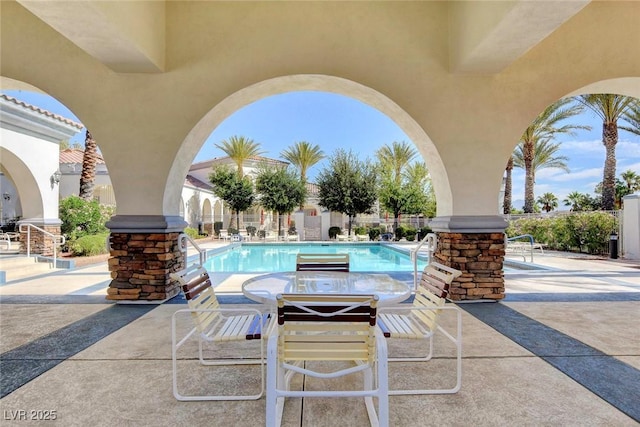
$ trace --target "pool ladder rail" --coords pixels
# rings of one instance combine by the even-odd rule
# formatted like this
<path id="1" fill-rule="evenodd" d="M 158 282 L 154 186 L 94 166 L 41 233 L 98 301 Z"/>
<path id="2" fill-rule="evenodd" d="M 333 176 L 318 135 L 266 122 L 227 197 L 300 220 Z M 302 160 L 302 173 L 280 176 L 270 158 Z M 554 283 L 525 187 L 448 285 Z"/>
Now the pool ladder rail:
<path id="1" fill-rule="evenodd" d="M 181 233 L 178 238 L 179 247 L 184 256 L 185 262 L 188 258 L 188 253 L 189 245 L 195 249 L 198 253 L 200 266 L 204 265 L 207 260 L 207 254 L 206 250 L 202 249 L 191 237 L 184 233 Z"/>
<path id="2" fill-rule="evenodd" d="M 426 245 L 426 250 L 428 254 L 428 262 L 431 262 L 432 259 L 437 247 L 437 237 L 435 233 L 428 233 L 417 245 L 417 246 L 410 251 L 410 258 L 413 263 L 414 269 L 414 287 L 413 292 L 417 291 L 418 281 L 418 270 L 417 266 L 418 260 L 418 255 L 421 251 L 422 247 Z"/>

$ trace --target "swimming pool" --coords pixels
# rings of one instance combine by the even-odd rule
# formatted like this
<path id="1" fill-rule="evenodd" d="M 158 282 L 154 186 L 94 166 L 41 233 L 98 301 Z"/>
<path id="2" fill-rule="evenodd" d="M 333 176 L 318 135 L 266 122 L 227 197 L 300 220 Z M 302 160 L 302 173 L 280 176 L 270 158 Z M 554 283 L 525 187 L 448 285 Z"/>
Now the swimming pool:
<path id="1" fill-rule="evenodd" d="M 209 256 L 204 268 L 211 272 L 248 273 L 258 273 L 288 271 L 295 270 L 297 253 L 318 253 L 327 254 L 346 253 L 350 255 L 350 271 L 383 272 L 413 272 L 413 264 L 408 254 L 386 245 L 374 244 L 336 244 L 318 243 L 296 244 L 292 243 L 280 244 L 258 244 L 251 243 L 238 245 L 226 251 Z M 418 271 L 422 270 L 427 264 L 426 259 L 418 259 Z"/>

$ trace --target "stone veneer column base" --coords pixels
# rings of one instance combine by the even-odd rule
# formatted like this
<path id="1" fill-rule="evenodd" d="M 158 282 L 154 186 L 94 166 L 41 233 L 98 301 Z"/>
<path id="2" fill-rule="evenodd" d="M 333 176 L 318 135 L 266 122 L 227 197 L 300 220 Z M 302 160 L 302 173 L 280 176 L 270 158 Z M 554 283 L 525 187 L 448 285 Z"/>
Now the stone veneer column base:
<path id="1" fill-rule="evenodd" d="M 453 281 L 450 288 L 450 299 L 457 301 L 502 300 L 505 296 L 503 264 L 505 252 L 504 231 L 507 222 L 501 217 L 466 217 L 438 217 L 432 221 L 431 226 L 437 235 L 437 249 L 434 255 L 435 261 L 462 271 L 462 275 Z"/>
<path id="2" fill-rule="evenodd" d="M 185 260 L 178 243 L 178 236 L 186 224 L 180 217 L 137 216 L 115 216 L 107 225 L 112 231 L 110 238 L 110 258 L 108 262 L 112 280 L 107 291 L 107 299 L 123 303 L 160 303 L 177 295 L 180 291 L 177 283 L 172 281 L 169 274 L 185 268 Z"/>

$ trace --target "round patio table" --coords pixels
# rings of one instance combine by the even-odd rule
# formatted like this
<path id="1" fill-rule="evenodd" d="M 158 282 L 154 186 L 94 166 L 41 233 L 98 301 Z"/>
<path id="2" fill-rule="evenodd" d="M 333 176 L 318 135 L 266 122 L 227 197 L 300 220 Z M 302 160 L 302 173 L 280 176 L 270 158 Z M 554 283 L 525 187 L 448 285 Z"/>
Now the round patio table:
<path id="1" fill-rule="evenodd" d="M 299 294 L 360 294 L 369 295 L 374 294 L 379 297 L 378 306 L 390 305 L 404 301 L 410 296 L 411 291 L 410 286 L 403 282 L 395 279 L 385 273 L 338 272 L 318 271 L 306 271 L 304 272 L 282 272 L 266 274 L 254 277 L 244 282 L 242 286 L 243 294 L 250 299 L 257 302 L 274 305 L 277 295 L 286 293 Z"/>

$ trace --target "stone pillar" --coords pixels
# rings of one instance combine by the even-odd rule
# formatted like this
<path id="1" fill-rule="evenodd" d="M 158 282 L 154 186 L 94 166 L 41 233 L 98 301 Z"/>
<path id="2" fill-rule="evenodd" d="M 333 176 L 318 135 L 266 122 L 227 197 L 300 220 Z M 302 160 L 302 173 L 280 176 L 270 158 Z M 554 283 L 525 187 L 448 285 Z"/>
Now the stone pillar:
<path id="1" fill-rule="evenodd" d="M 502 216 L 454 216 L 452 217 L 437 217 L 429 224 L 437 236 L 437 249 L 434 255 L 435 261 L 462 271 L 464 273 L 452 283 L 450 291 L 450 299 L 458 301 L 489 300 L 498 300 L 503 299 L 505 295 L 503 265 L 505 252 L 504 233 L 507 224 Z"/>
<path id="2" fill-rule="evenodd" d="M 106 225 L 111 230 L 110 243 L 110 257 L 108 264 L 112 279 L 107 292 L 107 299 L 122 302 L 150 302 L 161 303 L 179 294 L 178 284 L 172 281 L 169 275 L 185 267 L 185 258 L 178 245 L 178 236 L 187 224 L 181 217 L 116 215 Z"/>
<path id="3" fill-rule="evenodd" d="M 27 254 L 27 247 L 29 241 L 30 245 L 30 254 L 40 255 L 46 257 L 52 257 L 54 253 L 54 241 L 52 237 L 35 228 L 23 226 L 24 232 L 20 232 L 20 254 Z M 30 219 L 21 221 L 18 224 L 31 224 L 56 236 L 61 236 L 61 220 L 54 220 Z M 56 249 L 59 253 L 60 248 Z"/>

